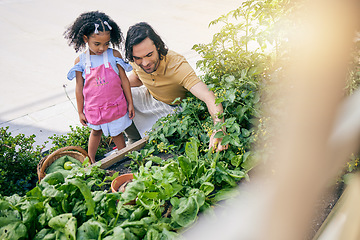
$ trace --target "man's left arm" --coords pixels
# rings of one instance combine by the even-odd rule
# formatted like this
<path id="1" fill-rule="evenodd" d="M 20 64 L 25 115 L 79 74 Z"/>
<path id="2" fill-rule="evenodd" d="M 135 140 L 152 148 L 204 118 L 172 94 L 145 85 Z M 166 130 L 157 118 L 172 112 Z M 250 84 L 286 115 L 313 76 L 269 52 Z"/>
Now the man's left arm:
<path id="1" fill-rule="evenodd" d="M 206 103 L 209 112 L 212 117 L 214 124 L 214 125 L 219 122 L 224 122 L 223 118 L 220 119 L 219 117 L 223 112 L 223 108 L 221 104 L 216 104 L 215 101 L 215 96 L 213 92 L 209 90 L 206 84 L 202 82 L 199 82 L 189 89 L 190 92 L 195 96 L 201 100 Z M 228 145 L 221 145 L 222 138 L 215 138 L 216 130 L 215 133 L 214 131 L 210 137 L 209 149 L 210 148 L 216 149 L 216 151 L 220 151 L 224 150 L 228 148 Z M 221 130 L 225 133 L 225 128 Z"/>

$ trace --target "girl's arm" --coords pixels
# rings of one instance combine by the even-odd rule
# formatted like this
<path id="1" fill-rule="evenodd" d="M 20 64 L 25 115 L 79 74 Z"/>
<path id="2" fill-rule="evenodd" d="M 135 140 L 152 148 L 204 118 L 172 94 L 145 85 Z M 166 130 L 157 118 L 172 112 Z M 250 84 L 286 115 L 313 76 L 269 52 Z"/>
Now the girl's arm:
<path id="1" fill-rule="evenodd" d="M 82 125 L 87 126 L 87 120 L 83 111 L 84 109 L 84 98 L 83 94 L 84 80 L 82 76 L 82 72 L 80 72 L 76 71 L 76 85 L 75 92 L 77 104 L 77 106 L 79 117 L 80 122 Z M 79 58 L 78 57 L 75 61 L 75 65 L 76 64 L 79 62 Z"/>
<path id="2" fill-rule="evenodd" d="M 130 83 L 130 86 L 133 87 L 138 87 L 142 85 L 143 85 L 143 84 L 138 77 L 134 72 L 135 71 L 132 71 L 129 76 L 128 78 Z"/>
<path id="3" fill-rule="evenodd" d="M 124 70 L 121 66 L 117 64 L 117 66 L 119 70 L 119 76 L 121 80 L 123 91 L 125 96 L 128 103 L 129 118 L 132 119 L 134 118 L 135 114 L 134 106 L 133 105 L 133 101 L 130 84 L 129 80 Z M 122 58 L 121 54 L 116 50 L 113 50 L 113 55 L 116 57 Z"/>

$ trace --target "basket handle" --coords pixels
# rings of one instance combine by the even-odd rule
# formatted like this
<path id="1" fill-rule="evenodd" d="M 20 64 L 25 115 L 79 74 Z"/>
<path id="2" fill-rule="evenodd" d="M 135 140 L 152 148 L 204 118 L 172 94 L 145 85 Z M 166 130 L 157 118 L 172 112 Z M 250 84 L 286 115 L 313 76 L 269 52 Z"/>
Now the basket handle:
<path id="1" fill-rule="evenodd" d="M 66 151 L 70 150 L 74 150 L 78 151 L 86 157 L 88 157 L 88 153 L 82 148 L 78 146 L 68 146 L 66 147 L 65 147 L 58 149 L 49 155 L 43 163 L 41 167 L 41 172 L 44 172 L 46 168 L 46 163 L 51 159 L 57 154 Z"/>

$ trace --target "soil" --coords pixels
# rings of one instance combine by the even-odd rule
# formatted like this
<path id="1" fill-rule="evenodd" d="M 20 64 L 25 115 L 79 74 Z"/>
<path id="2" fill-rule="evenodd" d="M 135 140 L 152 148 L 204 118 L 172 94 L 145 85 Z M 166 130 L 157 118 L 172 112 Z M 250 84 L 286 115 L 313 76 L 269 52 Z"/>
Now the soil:
<path id="1" fill-rule="evenodd" d="M 125 158 L 114 164 L 105 170 L 112 172 L 119 172 L 119 175 L 129 173 L 131 173 L 131 169 L 128 166 L 130 163 L 132 159 L 128 158 Z"/>

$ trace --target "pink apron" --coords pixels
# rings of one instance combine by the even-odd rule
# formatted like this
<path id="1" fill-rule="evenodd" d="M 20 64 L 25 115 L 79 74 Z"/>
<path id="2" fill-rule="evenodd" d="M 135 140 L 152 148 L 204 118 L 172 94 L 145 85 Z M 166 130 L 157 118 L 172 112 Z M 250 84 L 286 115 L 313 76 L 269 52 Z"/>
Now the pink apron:
<path id="1" fill-rule="evenodd" d="M 98 125 L 111 122 L 124 116 L 127 112 L 127 104 L 121 85 L 121 80 L 119 76 L 108 62 L 107 51 L 103 53 L 104 64 L 101 65 L 95 68 L 91 68 L 90 55 L 89 50 L 86 51 L 85 76 L 85 82 L 83 90 L 84 100 L 85 104 L 84 107 L 84 111 L 87 121 L 92 124 Z"/>

